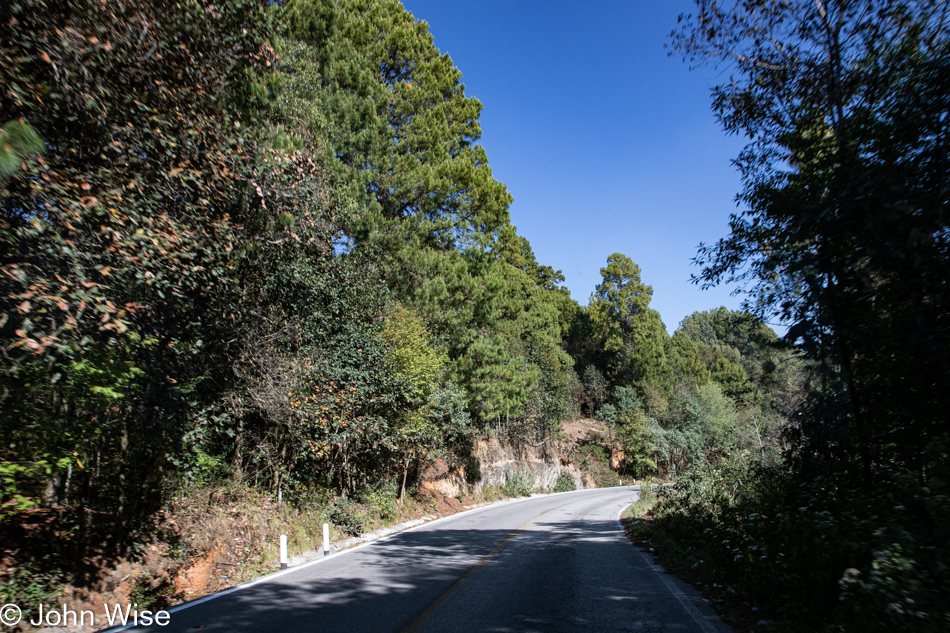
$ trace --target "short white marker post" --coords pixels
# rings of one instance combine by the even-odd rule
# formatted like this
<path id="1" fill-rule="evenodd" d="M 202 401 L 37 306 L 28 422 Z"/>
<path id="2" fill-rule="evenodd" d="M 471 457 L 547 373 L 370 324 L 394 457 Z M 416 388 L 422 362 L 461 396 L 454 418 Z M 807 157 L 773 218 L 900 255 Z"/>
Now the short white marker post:
<path id="1" fill-rule="evenodd" d="M 329 556 L 329 526 L 326 522 L 323 525 L 323 544 L 324 556 Z"/>
<path id="2" fill-rule="evenodd" d="M 279 545 L 280 553 L 280 569 L 283 570 L 287 569 L 288 564 L 287 549 L 287 535 L 280 535 Z"/>

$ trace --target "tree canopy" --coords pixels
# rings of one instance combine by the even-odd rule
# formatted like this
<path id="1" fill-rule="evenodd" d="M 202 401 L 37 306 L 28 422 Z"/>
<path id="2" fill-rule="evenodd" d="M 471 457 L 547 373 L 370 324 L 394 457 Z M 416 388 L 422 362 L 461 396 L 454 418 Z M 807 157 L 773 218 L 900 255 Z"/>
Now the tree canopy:
<path id="1" fill-rule="evenodd" d="M 700 250 L 698 282 L 750 281 L 749 309 L 764 317 L 776 317 L 789 325 L 788 337 L 813 358 L 822 360 L 835 383 L 818 416 L 821 421 L 805 430 L 816 453 L 861 454 L 865 481 L 870 486 L 875 465 L 898 460 L 910 468 L 922 468 L 928 459 L 926 446 L 942 430 L 942 404 L 950 381 L 947 332 L 948 298 L 942 276 L 948 253 L 947 197 L 948 25 L 950 10 L 945 3 L 866 0 L 855 2 L 765 2 L 727 7 L 717 2 L 699 2 L 674 41 L 677 49 L 696 62 L 727 63 L 731 77 L 713 91 L 713 109 L 728 132 L 744 134 L 751 140 L 737 161 L 746 185 L 739 199 L 748 209 L 732 217 L 730 236 Z M 824 429 L 836 428 L 837 439 L 830 444 Z"/>
<path id="2" fill-rule="evenodd" d="M 673 49 L 692 62 L 723 67 L 723 81 L 712 90 L 713 110 L 726 132 L 746 136 L 748 143 L 736 161 L 744 184 L 727 238 L 699 249 L 697 282 L 706 286 L 739 281 L 748 292 L 744 307 L 762 319 L 777 319 L 788 326 L 785 342 L 796 345 L 810 369 L 806 391 L 790 398 L 786 389 L 793 365 L 774 343 L 748 349 L 742 342 L 760 336 L 753 322 L 689 317 L 682 327 L 701 340 L 699 355 L 715 360 L 709 375 L 744 402 L 772 400 L 777 410 L 797 409 L 781 440 L 788 450 L 782 467 L 747 472 L 744 495 L 733 481 L 697 482 L 671 501 L 662 528 L 689 542 L 702 533 L 705 544 L 683 562 L 731 584 L 731 590 L 752 595 L 788 626 L 863 631 L 944 630 L 950 607 L 939 589 L 947 583 L 947 439 L 944 408 L 950 387 L 950 337 L 947 284 L 948 230 L 950 6 L 941 0 L 774 0 L 726 3 L 700 0 L 673 35 Z M 770 396 L 762 399 L 760 386 L 769 384 Z M 743 385 L 741 367 L 753 382 Z"/>

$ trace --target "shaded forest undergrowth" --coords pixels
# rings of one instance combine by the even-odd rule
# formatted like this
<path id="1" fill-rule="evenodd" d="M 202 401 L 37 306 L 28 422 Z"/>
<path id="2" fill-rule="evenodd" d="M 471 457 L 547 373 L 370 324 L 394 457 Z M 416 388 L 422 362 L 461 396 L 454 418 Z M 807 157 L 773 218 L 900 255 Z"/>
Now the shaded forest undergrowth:
<path id="1" fill-rule="evenodd" d="M 632 543 L 655 555 L 663 566 L 701 591 L 725 621 L 739 630 L 774 631 L 778 633 L 849 630 L 942 631 L 949 617 L 945 580 L 950 562 L 946 546 L 950 539 L 950 501 L 946 455 L 941 456 L 926 486 L 909 477 L 903 483 L 859 493 L 852 481 L 820 477 L 805 483 L 785 472 L 756 468 L 726 486 L 719 472 L 692 473 L 679 479 L 677 486 L 648 494 L 626 511 L 622 522 Z"/>

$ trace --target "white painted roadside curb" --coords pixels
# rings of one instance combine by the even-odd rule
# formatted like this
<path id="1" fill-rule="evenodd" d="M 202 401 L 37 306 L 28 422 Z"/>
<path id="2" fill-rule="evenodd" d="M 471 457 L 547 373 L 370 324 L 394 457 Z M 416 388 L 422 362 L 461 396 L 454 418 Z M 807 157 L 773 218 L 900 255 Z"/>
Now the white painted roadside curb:
<path id="1" fill-rule="evenodd" d="M 366 540 L 358 545 L 337 551 L 333 550 L 333 555 L 324 557 L 317 549 L 294 558 L 295 561 L 313 555 L 313 559 L 281 571 L 277 571 L 194 600 L 177 605 L 163 611 L 172 614 L 211 601 L 264 582 L 271 581 L 278 578 L 315 565 L 337 559 L 340 555 L 345 555 L 383 541 L 395 535 L 410 531 L 426 525 L 431 525 L 468 514 L 473 514 L 501 506 L 535 498 L 593 492 L 601 492 L 624 488 L 640 491 L 640 485 L 620 486 L 608 488 L 593 488 L 557 493 L 536 493 L 528 497 L 522 497 L 481 504 L 460 512 L 436 518 L 424 517 L 385 528 L 331 545 L 332 548 L 350 541 L 359 540 L 374 534 L 386 532 L 370 540 Z M 134 628 L 134 623 L 123 626 L 101 629 L 96 633 L 115 633 Z"/>
<path id="2" fill-rule="evenodd" d="M 623 514 L 630 505 L 622 507 L 617 516 L 617 521 L 621 528 L 624 540 L 634 547 L 647 564 L 660 578 L 668 590 L 676 599 L 691 618 L 704 633 L 720 633 L 717 628 L 710 624 L 708 616 L 704 616 L 696 606 L 693 599 L 683 593 L 670 578 L 665 569 L 654 561 L 627 538 L 626 531 L 621 519 Z"/>

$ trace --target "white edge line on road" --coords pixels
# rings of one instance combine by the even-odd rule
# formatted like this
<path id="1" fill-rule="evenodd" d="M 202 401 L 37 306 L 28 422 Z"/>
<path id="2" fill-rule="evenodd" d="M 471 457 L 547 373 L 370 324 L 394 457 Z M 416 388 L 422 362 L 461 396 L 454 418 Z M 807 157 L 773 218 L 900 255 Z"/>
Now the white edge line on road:
<path id="1" fill-rule="evenodd" d="M 330 556 L 324 556 L 288 569 L 274 572 L 194 600 L 163 610 L 170 614 L 175 613 L 225 596 L 261 583 L 273 580 L 306 568 L 335 559 L 342 555 L 348 554 L 378 543 L 389 538 L 427 526 L 468 514 L 473 514 L 507 504 L 529 500 L 535 498 L 572 494 L 581 492 L 600 491 L 608 491 L 621 488 L 630 488 L 639 490 L 639 486 L 618 486 L 610 488 L 592 488 L 558 493 L 540 494 L 534 494 L 530 497 L 501 500 L 490 504 L 441 517 L 437 519 L 419 524 L 400 531 L 391 533 L 334 554 Z M 115 633 L 134 628 L 134 623 L 123 626 L 99 629 L 97 633 Z"/>
<path id="2" fill-rule="evenodd" d="M 719 633 L 716 627 L 710 624 L 708 616 L 704 616 L 694 604 L 692 599 L 683 593 L 668 576 L 665 569 L 658 565 L 645 554 L 627 538 L 621 518 L 624 512 L 629 506 L 624 506 L 618 514 L 617 521 L 621 528 L 624 539 L 633 546 L 648 565 L 660 578 L 670 592 L 682 606 L 686 612 L 696 623 L 704 633 Z"/>

